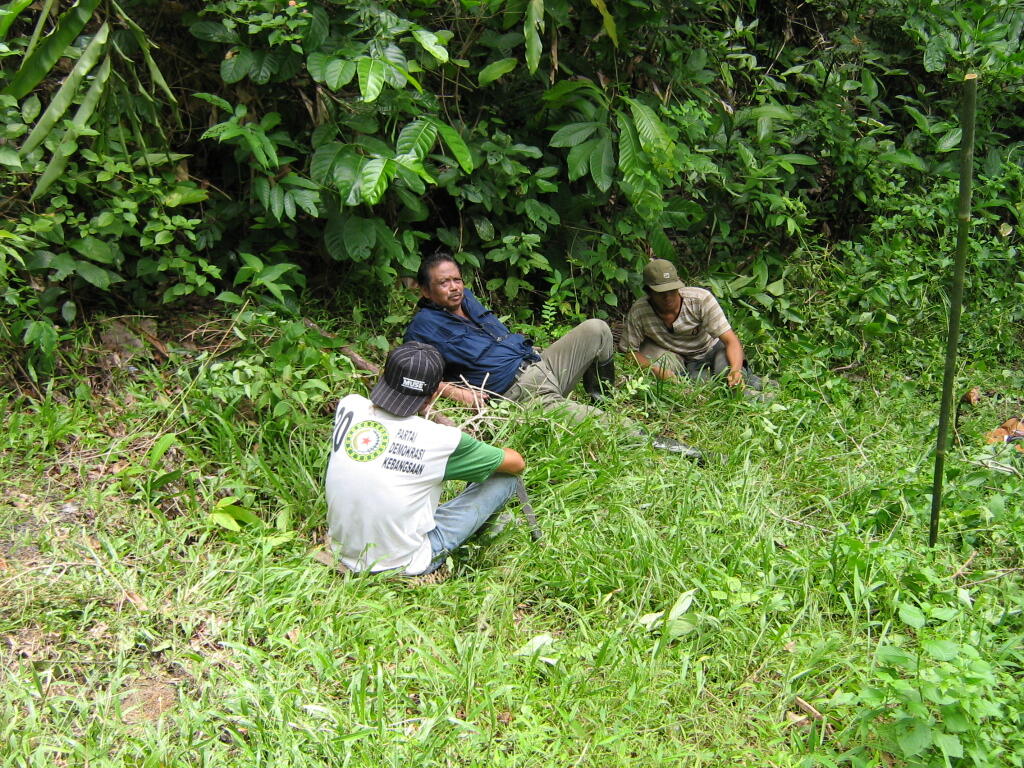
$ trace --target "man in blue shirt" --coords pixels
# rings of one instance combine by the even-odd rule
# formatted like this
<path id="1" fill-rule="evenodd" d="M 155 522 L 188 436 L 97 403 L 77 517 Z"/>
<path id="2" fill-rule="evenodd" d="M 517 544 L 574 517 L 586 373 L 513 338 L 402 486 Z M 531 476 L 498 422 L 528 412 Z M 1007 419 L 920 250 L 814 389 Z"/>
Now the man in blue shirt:
<path id="1" fill-rule="evenodd" d="M 611 330 L 603 320 L 588 319 L 539 354 L 523 334 L 513 333 L 465 287 L 459 267 L 449 255 L 441 253 L 423 259 L 417 277 L 422 295 L 418 310 L 405 332 L 405 340 L 430 343 L 440 350 L 445 362 L 444 380 L 440 394 L 468 405 L 481 408 L 491 396 L 498 395 L 517 402 L 536 398 L 552 409 L 561 408 L 575 421 L 603 413 L 594 407 L 569 400 L 568 395 L 582 378 L 586 390 L 596 399 L 600 398 L 600 384 L 614 382 L 613 344 Z"/>
<path id="2" fill-rule="evenodd" d="M 422 296 L 416 312 L 405 333 L 405 342 L 418 341 L 431 344 L 440 351 L 445 363 L 444 377 L 439 394 L 479 409 L 493 396 L 499 395 L 513 401 L 538 400 L 551 410 L 559 409 L 575 421 L 605 415 L 597 408 L 567 398 L 581 378 L 588 394 L 595 400 L 602 399 L 601 387 L 614 385 L 613 339 L 608 323 L 598 319 L 588 319 L 539 353 L 535 351 L 530 340 L 521 334 L 513 333 L 465 287 L 459 267 L 448 254 L 437 253 L 422 260 L 417 276 Z M 654 438 L 654 446 L 700 459 L 699 452 L 669 438 Z M 639 437 L 645 433 L 633 424 L 633 429 Z"/>

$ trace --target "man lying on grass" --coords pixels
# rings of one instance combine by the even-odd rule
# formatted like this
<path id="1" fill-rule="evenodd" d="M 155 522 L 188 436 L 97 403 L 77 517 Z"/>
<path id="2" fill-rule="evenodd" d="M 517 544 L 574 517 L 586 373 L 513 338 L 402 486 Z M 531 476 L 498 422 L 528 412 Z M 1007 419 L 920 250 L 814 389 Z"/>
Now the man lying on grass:
<path id="1" fill-rule="evenodd" d="M 518 452 L 485 444 L 453 427 L 435 423 L 415 415 L 429 404 L 440 384 L 444 363 L 436 348 L 414 341 L 393 349 L 387 357 L 384 372 L 368 398 L 355 394 L 346 395 L 337 406 L 326 483 L 329 541 L 342 564 L 355 571 L 400 569 L 409 575 L 433 573 L 443 562 L 446 554 L 461 545 L 504 505 L 516 488 L 516 475 L 522 472 L 526 463 Z M 463 493 L 438 507 L 444 479 L 470 481 Z"/>
<path id="2" fill-rule="evenodd" d="M 733 388 L 745 384 L 747 394 L 755 395 L 761 388 L 761 379 L 752 374 L 744 356 L 743 347 L 714 296 L 706 289 L 684 286 L 671 262 L 656 258 L 646 265 L 643 276 L 647 296 L 636 301 L 629 310 L 619 345 L 620 351 L 632 356 L 641 367 L 650 369 L 657 378 L 665 379 L 684 374 L 692 379 L 703 380 L 724 374 L 727 385 Z"/>
<path id="3" fill-rule="evenodd" d="M 445 365 L 441 394 L 457 401 L 481 409 L 493 395 L 517 402 L 538 402 L 550 411 L 558 411 L 577 423 L 588 417 L 604 419 L 606 414 L 598 408 L 571 400 L 569 396 L 580 380 L 592 400 L 601 401 L 603 387 L 613 387 L 615 378 L 613 336 L 607 323 L 599 319 L 588 319 L 542 350 L 535 350 L 530 340 L 521 334 L 512 332 L 465 287 L 460 268 L 448 254 L 437 253 L 422 260 L 417 276 L 422 298 L 405 334 L 405 341 L 420 341 L 436 346 L 442 355 Z M 701 461 L 701 452 L 670 437 L 650 437 L 636 425 L 625 422 L 626 426 L 639 441 L 650 441 L 654 447 Z"/>

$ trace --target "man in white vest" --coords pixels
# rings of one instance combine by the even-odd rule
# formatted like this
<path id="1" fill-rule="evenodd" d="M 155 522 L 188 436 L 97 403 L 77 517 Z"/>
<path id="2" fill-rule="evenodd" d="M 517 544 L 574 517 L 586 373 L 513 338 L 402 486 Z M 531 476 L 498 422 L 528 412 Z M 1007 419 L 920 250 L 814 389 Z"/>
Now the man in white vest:
<path id="1" fill-rule="evenodd" d="M 435 347 L 421 342 L 409 342 L 390 351 L 383 374 L 368 398 L 355 394 L 346 395 L 337 405 L 326 480 L 329 540 L 337 558 L 353 571 L 400 570 L 409 575 L 431 573 L 443 563 L 446 555 L 471 537 L 515 492 L 517 475 L 526 468 L 522 456 L 514 450 L 487 445 L 453 427 L 435 423 L 416 415 L 430 403 L 441 381 L 445 363 Z M 447 503 L 438 505 L 444 480 L 470 481 L 464 492 Z"/>

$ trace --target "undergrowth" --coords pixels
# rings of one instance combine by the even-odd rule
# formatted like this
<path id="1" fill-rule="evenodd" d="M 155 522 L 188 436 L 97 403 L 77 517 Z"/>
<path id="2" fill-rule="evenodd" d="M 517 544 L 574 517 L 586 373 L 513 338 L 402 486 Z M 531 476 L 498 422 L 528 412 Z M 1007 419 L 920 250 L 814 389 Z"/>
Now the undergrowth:
<path id="1" fill-rule="evenodd" d="M 931 362 L 912 380 L 882 364 L 833 373 L 824 365 L 795 365 L 780 372 L 775 400 L 750 403 L 716 387 L 654 382 L 633 372 L 607 409 L 701 446 L 711 457 L 706 468 L 631 443 L 624 430 L 593 423 L 574 427 L 508 403 L 470 421 L 484 439 L 519 449 L 528 459 L 527 482 L 547 540 L 536 547 L 521 524 L 456 553 L 453 578 L 433 586 L 382 576 L 336 575 L 309 557 L 322 543 L 325 513 L 321 490 L 331 409 L 342 392 L 365 391 L 372 380 L 335 351 L 343 340 L 396 332 L 387 321 L 372 329 L 337 323 L 338 341 L 262 312 L 228 322 L 209 323 L 161 362 L 81 360 L 92 374 L 33 399 L 3 396 L 8 429 L 0 441 L 0 473 L 9 504 L 0 508 L 0 633 L 6 673 L 0 696 L 3 765 L 652 765 L 1015 765 L 1021 762 L 1021 556 L 1024 533 L 1015 505 L 1021 462 L 985 447 L 981 435 L 1020 405 L 995 395 L 961 414 L 939 547 L 926 548 L 935 404 L 941 371 Z M 1019 393 L 1020 372 L 985 370 L 987 388 Z"/>

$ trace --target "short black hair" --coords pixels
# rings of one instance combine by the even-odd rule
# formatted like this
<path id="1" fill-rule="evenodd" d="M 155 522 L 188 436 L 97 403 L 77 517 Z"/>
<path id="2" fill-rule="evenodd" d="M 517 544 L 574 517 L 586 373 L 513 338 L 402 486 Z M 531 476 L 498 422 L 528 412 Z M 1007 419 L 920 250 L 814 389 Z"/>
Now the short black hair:
<path id="1" fill-rule="evenodd" d="M 450 253 L 439 251 L 423 258 L 418 268 L 416 276 L 417 284 L 421 287 L 428 287 L 432 269 L 441 263 L 450 262 L 454 264 L 458 267 L 459 266 Z"/>

